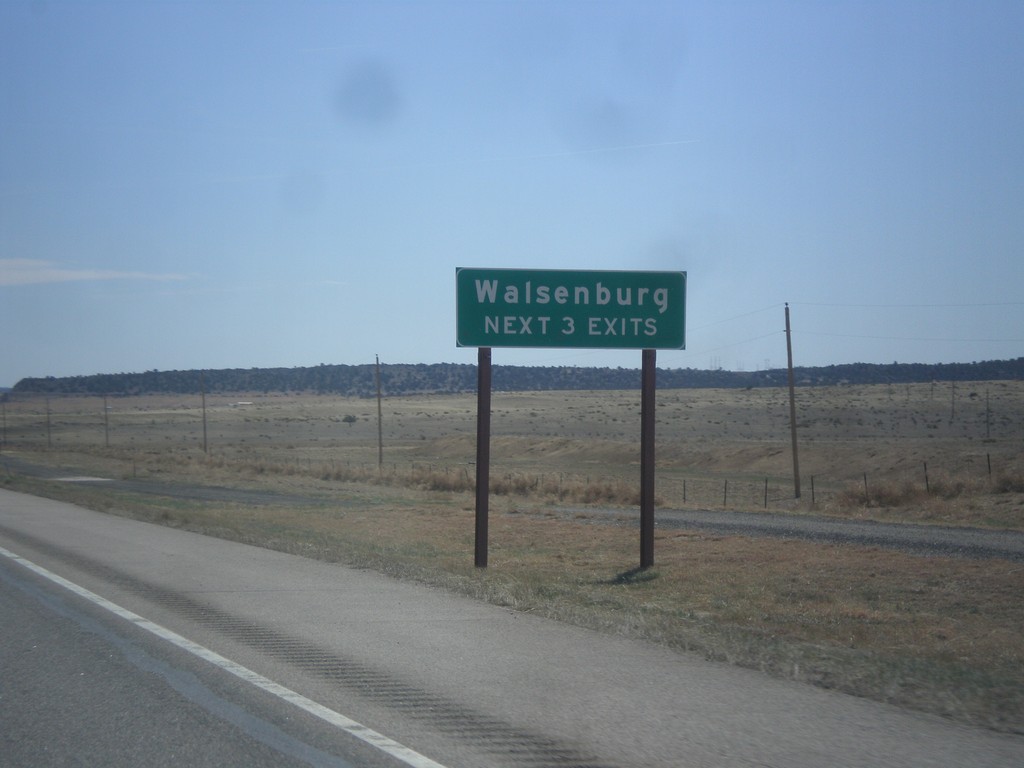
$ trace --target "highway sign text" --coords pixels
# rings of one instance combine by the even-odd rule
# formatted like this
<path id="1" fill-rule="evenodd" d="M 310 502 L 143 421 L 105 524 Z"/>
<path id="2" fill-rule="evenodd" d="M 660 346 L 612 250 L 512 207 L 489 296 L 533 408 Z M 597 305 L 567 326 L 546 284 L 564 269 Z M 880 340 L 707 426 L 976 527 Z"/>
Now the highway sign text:
<path id="1" fill-rule="evenodd" d="M 457 345 L 462 346 L 491 347 L 553 347 L 647 349 L 681 349 L 685 347 L 685 294 L 686 272 L 646 272 L 489 269 L 459 268 L 457 272 Z"/>

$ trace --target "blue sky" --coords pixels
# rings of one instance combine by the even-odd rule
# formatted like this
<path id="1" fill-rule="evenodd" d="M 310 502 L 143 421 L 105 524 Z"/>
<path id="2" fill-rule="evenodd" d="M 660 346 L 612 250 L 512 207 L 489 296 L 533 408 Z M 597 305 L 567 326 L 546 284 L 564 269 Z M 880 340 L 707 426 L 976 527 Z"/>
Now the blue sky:
<path id="1" fill-rule="evenodd" d="M 0 386 L 24 377 L 170 369 L 299 366 L 327 363 L 476 362 L 475 350 L 455 346 L 455 269 L 460 266 L 586 270 L 682 270 L 687 272 L 687 350 L 658 352 L 659 366 L 758 370 L 785 366 L 784 308 L 791 304 L 795 363 L 808 366 L 860 362 L 962 362 L 1024 356 L 1024 2 L 467 2 L 5 2 L 0 10 Z M 494 363 L 640 367 L 639 351 L 501 349 Z"/>

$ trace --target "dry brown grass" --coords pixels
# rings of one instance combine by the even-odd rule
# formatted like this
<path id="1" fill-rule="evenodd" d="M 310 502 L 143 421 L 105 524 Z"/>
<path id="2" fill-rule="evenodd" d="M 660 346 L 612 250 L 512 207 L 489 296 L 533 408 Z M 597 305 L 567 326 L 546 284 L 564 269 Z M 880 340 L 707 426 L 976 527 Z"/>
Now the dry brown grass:
<path id="1" fill-rule="evenodd" d="M 70 498 L 104 510 L 324 560 L 347 563 L 433 584 L 520 611 L 528 611 L 608 632 L 640 638 L 778 675 L 1005 730 L 1024 731 L 1024 608 L 1019 598 L 1024 581 L 1021 563 L 918 557 L 882 549 L 709 535 L 666 530 L 656 533 L 656 568 L 637 570 L 638 534 L 633 526 L 588 524 L 585 511 L 566 516 L 553 507 L 525 508 L 519 499 L 496 499 L 492 505 L 489 569 L 474 569 L 472 496 L 354 483 L 332 502 L 301 507 L 203 503 L 104 491 L 96 486 L 42 485 L 15 479 L 12 487 Z"/>
<path id="2" fill-rule="evenodd" d="M 828 513 L 840 506 L 865 506 L 854 494 L 838 504 L 835 497 L 868 482 L 868 506 L 876 510 L 888 506 L 882 494 L 897 490 L 897 506 L 906 506 L 909 490 L 925 488 L 926 465 L 933 498 L 953 500 L 946 517 L 969 495 L 975 508 L 993 493 L 1024 493 L 1024 382 L 960 383 L 954 389 L 948 384 L 853 386 L 797 389 L 803 503 L 809 503 L 813 484 L 815 507 Z M 789 509 L 793 507 L 787 396 L 784 389 L 672 390 L 658 392 L 658 492 L 669 506 L 719 506 L 763 508 L 763 481 L 769 480 L 769 508 Z M 522 489 L 545 488 L 545 498 L 566 494 L 566 487 L 602 483 L 635 485 L 638 472 L 639 392 L 498 393 L 493 397 L 492 467 L 495 481 Z M 265 474 L 289 472 L 338 475 L 340 470 L 377 469 L 376 402 L 339 397 L 238 394 L 206 397 L 208 454 L 228 467 Z M 203 445 L 202 412 L 198 396 L 109 398 L 106 421 L 101 398 L 14 398 L 5 405 L 7 449 L 105 455 L 123 471 L 157 470 L 162 462 L 192 460 Z M 402 475 L 426 465 L 453 485 L 475 456 L 475 398 L 470 394 L 385 398 L 383 423 L 385 468 Z M 992 525 L 1012 524 L 1012 516 L 996 515 Z M 954 496 L 941 486 L 967 490 Z M 965 522 L 978 522 L 973 511 Z"/>
<path id="3" fill-rule="evenodd" d="M 490 568 L 473 569 L 474 398 L 468 396 L 393 398 L 385 400 L 385 462 L 377 468 L 375 403 L 337 398 L 234 396 L 251 407 L 209 398 L 209 455 L 201 452 L 201 412 L 188 398 L 112 401 L 109 449 L 95 399 L 52 401 L 49 444 L 37 403 L 8 404 L 8 452 L 88 473 L 286 491 L 318 500 L 302 506 L 210 504 L 9 477 L 8 486 L 66 497 L 100 508 L 322 559 L 352 563 L 435 584 L 511 607 L 649 640 L 782 675 L 1002 729 L 1024 731 L 1024 572 L 1019 563 L 918 557 L 889 550 L 658 531 L 655 569 L 636 571 L 639 542 L 632 514 L 620 526 L 591 524 L 586 505 L 625 507 L 637 504 L 639 393 L 495 393 Z M 950 394 L 925 386 L 842 387 L 799 391 L 804 499 L 792 501 L 786 396 L 780 391 L 673 391 L 658 394 L 658 490 L 662 505 L 763 509 L 764 478 L 769 478 L 769 510 L 1024 529 L 1024 383 L 994 382 L 958 387 L 957 417 L 950 420 Z M 815 506 L 809 500 L 809 476 L 815 475 Z"/>

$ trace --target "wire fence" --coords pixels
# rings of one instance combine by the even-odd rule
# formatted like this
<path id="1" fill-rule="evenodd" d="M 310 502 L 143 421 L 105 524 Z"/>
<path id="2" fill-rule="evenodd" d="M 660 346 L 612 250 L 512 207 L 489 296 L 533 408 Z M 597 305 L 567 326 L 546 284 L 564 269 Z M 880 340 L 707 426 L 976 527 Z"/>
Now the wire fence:
<path id="1" fill-rule="evenodd" d="M 201 460 L 234 470 L 262 474 L 301 474 L 327 481 L 368 481 L 460 492 L 474 490 L 475 470 L 469 461 L 353 461 L 349 455 L 357 443 L 349 416 L 304 420 L 300 413 L 266 419 L 247 409 L 253 403 L 224 396 L 208 403 L 219 414 L 212 420 L 212 448 L 208 449 L 207 403 L 198 408 L 194 398 L 135 399 L 73 395 L 7 395 L 0 397 L 0 454 L 20 450 L 101 452 L 119 456 L 134 476 L 149 463 L 175 452 L 181 461 Z M 974 449 L 973 459 L 951 466 L 938 459 L 925 459 L 896 473 L 857 469 L 853 464 L 844 476 L 806 474 L 801 477 L 799 504 L 824 507 L 841 496 L 868 504 L 894 503 L 913 494 L 952 496 L 965 490 L 989 487 L 1016 488 L 1022 473 L 1019 447 L 998 455 Z M 657 471 L 657 505 L 670 508 L 789 509 L 798 503 L 793 476 L 690 472 L 670 465 Z M 554 464 L 549 471 L 495 469 L 490 482 L 491 494 L 548 500 L 631 505 L 639 502 L 639 480 L 629 468 L 607 466 L 590 473 L 559 471 Z M 416 439 L 411 433 L 403 437 L 407 444 Z M 303 434 L 305 442 L 295 440 L 295 434 Z"/>

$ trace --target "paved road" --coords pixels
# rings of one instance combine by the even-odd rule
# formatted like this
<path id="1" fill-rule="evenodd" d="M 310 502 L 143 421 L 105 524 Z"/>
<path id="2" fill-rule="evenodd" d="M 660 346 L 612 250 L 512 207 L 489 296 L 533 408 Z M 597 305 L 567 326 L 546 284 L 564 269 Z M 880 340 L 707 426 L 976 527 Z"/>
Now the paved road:
<path id="1" fill-rule="evenodd" d="M 288 768 L 311 765 L 326 768 L 351 768 L 356 765 L 391 765 L 358 744 L 347 743 L 335 730 L 309 723 L 286 730 L 277 724 L 297 720 L 291 707 L 229 677 L 218 670 L 117 619 L 109 613 L 90 606 L 5 557 L 0 557 L 0 638 L 0 766 L 34 768 L 45 766 L 124 766 L 216 768 Z"/>
<path id="2" fill-rule="evenodd" d="M 333 712 L 340 713 L 446 768 L 531 766 L 535 768 L 688 768 L 745 766 L 1015 766 L 1024 765 L 1024 737 L 1000 735 L 719 664 L 645 644 L 562 625 L 376 575 L 88 511 L 66 504 L 0 490 L 0 547 L 254 672 Z M 118 731 L 138 749 L 133 722 L 125 713 L 146 712 L 181 694 L 172 681 L 191 674 L 232 707 L 178 715 L 152 735 L 166 749 L 192 732 L 196 720 L 207 720 L 215 747 L 229 753 L 235 743 L 258 763 L 261 750 L 276 750 L 230 718 L 240 711 L 286 735 L 291 749 L 282 759 L 314 764 L 325 755 L 362 766 L 384 759 L 349 754 L 347 733 L 331 738 L 299 711 L 266 701 L 267 693 L 246 695 L 240 682 L 228 683 L 177 648 L 143 645 L 146 656 L 168 666 L 135 675 L 132 649 L 113 637 L 136 640 L 143 623 L 109 617 L 95 633 L 53 607 L 55 598 L 92 618 L 98 610 L 59 588 L 46 586 L 24 564 L 5 555 L 2 606 L 28 618 L 0 624 L 5 657 L 19 656 L 19 686 L 0 689 L 3 739 L 38 746 L 58 739 L 56 720 L 79 732 Z M 93 712 L 63 706 L 62 679 L 79 669 L 98 679 L 106 665 L 126 668 L 127 676 L 94 692 L 104 703 Z M 32 667 L 27 644 L 40 637 L 53 638 L 48 659 Z M 89 634 L 83 659 L 72 656 Z M 320 751 L 304 757 L 299 743 Z M 105 764 L 138 764 L 113 758 Z"/>

